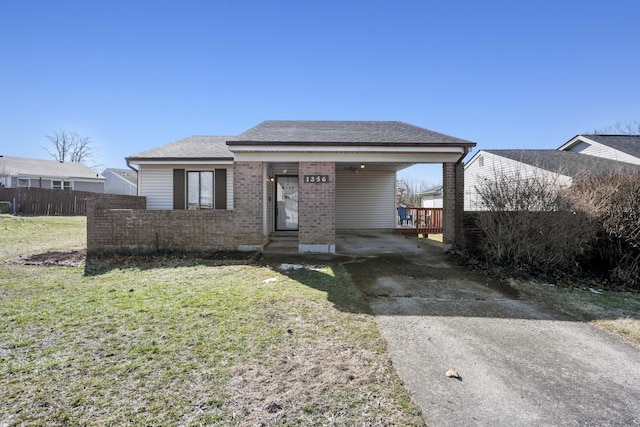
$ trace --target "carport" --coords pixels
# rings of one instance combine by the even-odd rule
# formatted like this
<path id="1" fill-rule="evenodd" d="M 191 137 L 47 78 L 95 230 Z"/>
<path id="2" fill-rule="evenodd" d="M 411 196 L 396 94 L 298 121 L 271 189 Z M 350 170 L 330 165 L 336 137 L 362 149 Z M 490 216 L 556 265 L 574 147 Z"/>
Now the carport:
<path id="1" fill-rule="evenodd" d="M 398 121 L 265 121 L 226 143 L 234 156 L 234 170 L 251 166 L 261 168 L 263 187 L 261 196 L 263 233 L 267 242 L 285 239 L 297 245 L 298 253 L 336 253 L 336 233 L 393 232 L 397 224 L 396 201 L 397 182 L 395 173 L 414 164 L 443 164 L 443 240 L 446 249 L 461 242 L 461 222 L 463 207 L 463 158 L 474 148 L 475 143 Z"/>

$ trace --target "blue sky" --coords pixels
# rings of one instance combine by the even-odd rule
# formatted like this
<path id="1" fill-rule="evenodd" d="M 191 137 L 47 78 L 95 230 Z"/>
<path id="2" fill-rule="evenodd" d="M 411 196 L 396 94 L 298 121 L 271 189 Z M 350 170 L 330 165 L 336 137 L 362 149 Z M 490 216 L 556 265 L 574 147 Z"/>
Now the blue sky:
<path id="1" fill-rule="evenodd" d="M 486 0 L 482 1 L 214 1 L 64 1 L 0 0 L 0 154 L 48 159 L 46 135 L 62 129 L 73 130 L 92 139 L 99 154 L 94 161 L 108 167 L 125 167 L 124 157 L 191 135 L 236 135 L 266 119 L 369 120 L 398 120 L 476 142 L 479 148 L 556 148 L 576 134 L 610 126 L 617 122 L 640 119 L 640 4 L 637 0 L 581 1 L 566 0 L 523 2 Z M 440 168 L 412 168 L 400 175 L 431 183 L 440 182 Z"/>

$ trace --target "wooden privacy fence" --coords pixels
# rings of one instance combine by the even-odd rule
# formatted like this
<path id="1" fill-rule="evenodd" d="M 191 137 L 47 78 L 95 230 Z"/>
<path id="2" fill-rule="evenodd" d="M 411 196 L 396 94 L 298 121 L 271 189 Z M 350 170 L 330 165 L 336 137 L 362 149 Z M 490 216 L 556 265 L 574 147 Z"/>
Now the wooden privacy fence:
<path id="1" fill-rule="evenodd" d="M 0 188 L 0 201 L 5 201 L 10 203 L 10 212 L 26 214 L 52 216 L 86 215 L 86 201 L 87 195 L 95 193 L 81 191 L 35 188 Z"/>

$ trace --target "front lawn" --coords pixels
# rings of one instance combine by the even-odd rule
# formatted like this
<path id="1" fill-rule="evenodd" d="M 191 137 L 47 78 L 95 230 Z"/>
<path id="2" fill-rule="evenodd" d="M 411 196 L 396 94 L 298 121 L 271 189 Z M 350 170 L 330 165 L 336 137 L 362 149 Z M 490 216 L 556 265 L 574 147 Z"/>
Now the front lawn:
<path id="1" fill-rule="evenodd" d="M 82 267 L 45 267 L 1 263 L 8 258 L 36 251 L 24 243 L 16 243 L 12 250 L 3 249 L 0 262 L 0 425 L 288 425 L 424 425 L 424 419 L 397 377 L 375 323 L 361 295 L 342 266 L 330 265 L 284 270 L 274 266 L 212 266 L 208 265 L 151 267 L 131 265 L 87 276 Z M 45 218 L 41 227 L 36 218 L 0 220 L 0 227 L 6 226 L 1 242 L 19 242 L 23 232 L 38 237 L 49 231 L 55 235 L 55 219 Z M 36 250 L 63 249 L 57 237 L 48 245 L 34 238 Z M 73 243 L 81 233 L 76 231 L 66 238 Z M 64 228 L 73 219 L 58 219 Z"/>

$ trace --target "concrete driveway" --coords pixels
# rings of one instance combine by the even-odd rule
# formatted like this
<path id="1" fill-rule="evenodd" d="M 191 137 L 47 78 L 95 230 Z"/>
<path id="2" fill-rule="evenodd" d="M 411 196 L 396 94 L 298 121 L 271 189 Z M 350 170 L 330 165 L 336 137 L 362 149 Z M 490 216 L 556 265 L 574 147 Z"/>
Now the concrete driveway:
<path id="1" fill-rule="evenodd" d="M 400 375 L 432 426 L 517 426 L 521 425 L 586 426 L 621 426 L 640 425 L 640 351 L 622 342 L 618 338 L 561 314 L 549 307 L 523 299 L 513 289 L 479 275 L 472 274 L 449 264 L 440 247 L 425 241 L 398 236 L 385 236 L 396 243 L 360 236 L 337 242 L 338 252 L 352 251 L 354 261 L 346 264 L 353 278 L 367 296 L 382 333 L 388 341 L 393 361 Z M 462 379 L 449 378 L 445 374 L 450 369 L 457 369 Z M 380 249 L 386 245 L 399 245 L 390 251 Z"/>

